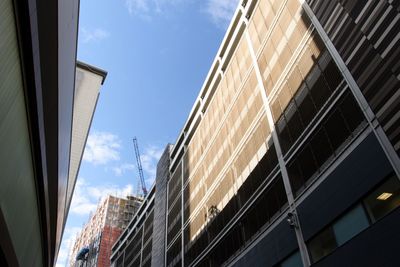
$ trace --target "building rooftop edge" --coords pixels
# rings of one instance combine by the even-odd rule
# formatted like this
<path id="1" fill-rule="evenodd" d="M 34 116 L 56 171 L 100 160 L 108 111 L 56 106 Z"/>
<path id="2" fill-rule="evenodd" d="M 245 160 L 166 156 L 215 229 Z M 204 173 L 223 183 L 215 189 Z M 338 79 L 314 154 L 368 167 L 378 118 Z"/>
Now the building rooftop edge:
<path id="1" fill-rule="evenodd" d="M 104 82 L 106 78 L 108 73 L 104 70 L 100 68 L 94 66 L 83 62 L 78 60 L 77 59 L 76 65 L 81 68 L 92 72 L 98 75 L 102 76 L 102 80 L 101 84 L 103 85 Z"/>

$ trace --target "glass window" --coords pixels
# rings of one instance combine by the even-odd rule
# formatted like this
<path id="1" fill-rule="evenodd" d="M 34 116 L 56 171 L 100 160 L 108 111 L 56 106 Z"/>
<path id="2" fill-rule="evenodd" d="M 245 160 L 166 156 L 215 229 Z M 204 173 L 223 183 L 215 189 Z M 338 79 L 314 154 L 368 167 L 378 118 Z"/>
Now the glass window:
<path id="1" fill-rule="evenodd" d="M 282 267 L 301 267 L 303 266 L 300 253 L 299 251 L 298 251 L 291 255 L 287 258 L 279 265 L 277 266 Z"/>
<path id="2" fill-rule="evenodd" d="M 336 240 L 334 234 L 332 227 L 328 227 L 328 228 L 324 230 L 310 241 L 309 245 L 309 249 L 313 263 L 317 261 L 323 257 L 331 253 L 337 246 Z"/>
<path id="3" fill-rule="evenodd" d="M 370 194 L 364 201 L 367 211 L 373 223 L 378 220 L 400 205 L 400 183 L 398 179 L 394 174 L 392 177 Z"/>
<path id="4" fill-rule="evenodd" d="M 372 223 L 384 216 L 394 209 L 400 206 L 400 183 L 396 176 L 393 173 L 390 178 L 364 199 L 364 206 L 360 203 L 343 215 L 332 224 L 313 238 L 308 244 L 309 251 L 313 262 L 317 261 L 323 257 L 329 254 L 338 247 L 342 245 L 349 240 L 371 225 L 366 212 L 367 211 Z M 364 208 L 365 205 L 366 211 Z"/>
<path id="5" fill-rule="evenodd" d="M 290 132 L 290 134 L 294 142 L 299 136 L 300 136 L 304 129 L 304 127 L 300 117 L 299 111 L 298 111 L 296 106 L 295 105 L 293 101 L 288 107 L 285 113 L 286 118 L 288 127 Z"/>
<path id="6" fill-rule="evenodd" d="M 297 104 L 299 105 L 298 108 L 300 112 L 301 117 L 303 121 L 306 126 L 311 122 L 317 112 L 317 110 L 316 110 L 309 94 L 308 95 L 308 91 L 304 90 L 304 97 L 302 100 L 296 99 Z"/>
<path id="7" fill-rule="evenodd" d="M 342 79 L 343 79 L 341 74 L 334 61 L 332 59 L 324 71 L 324 75 L 327 80 L 328 84 L 332 91 L 336 89 L 336 88 L 340 83 Z"/>
<path id="8" fill-rule="evenodd" d="M 297 158 L 303 177 L 305 181 L 308 181 L 317 170 L 318 168 L 316 165 L 312 151 L 309 145 L 308 145 L 298 154 L 298 158 Z"/>
<path id="9" fill-rule="evenodd" d="M 324 128 L 320 128 L 318 132 L 313 136 L 311 142 L 311 146 L 315 156 L 318 166 L 321 167 L 333 153 L 332 149 L 327 136 L 326 132 Z"/>
<path id="10" fill-rule="evenodd" d="M 350 133 L 345 124 L 344 119 L 341 114 L 339 110 L 338 109 L 331 113 L 326 123 L 325 124 L 326 131 L 329 137 L 330 141 L 331 144 L 334 150 L 337 150 L 350 135 Z"/>
<path id="11" fill-rule="evenodd" d="M 335 235 L 338 246 L 342 245 L 363 230 L 369 226 L 369 222 L 361 203 L 354 208 L 348 212 L 336 222 L 335 222 L 333 226 L 333 230 Z"/>
<path id="12" fill-rule="evenodd" d="M 294 161 L 289 164 L 288 168 L 288 172 L 292 188 L 296 196 L 299 192 L 299 191 L 303 186 L 305 182 L 301 173 L 299 164 L 297 160 Z"/>
<path id="13" fill-rule="evenodd" d="M 343 115 L 350 130 L 351 131 L 353 132 L 360 124 L 363 121 L 364 117 L 358 105 L 355 100 L 348 92 L 345 98 L 341 104 L 341 110 Z"/>
<path id="14" fill-rule="evenodd" d="M 317 80 L 313 87 L 311 89 L 311 96 L 317 109 L 319 110 L 323 105 L 329 97 L 331 94 L 330 90 L 329 90 L 324 78 L 322 77 L 324 76 L 320 76 Z"/>

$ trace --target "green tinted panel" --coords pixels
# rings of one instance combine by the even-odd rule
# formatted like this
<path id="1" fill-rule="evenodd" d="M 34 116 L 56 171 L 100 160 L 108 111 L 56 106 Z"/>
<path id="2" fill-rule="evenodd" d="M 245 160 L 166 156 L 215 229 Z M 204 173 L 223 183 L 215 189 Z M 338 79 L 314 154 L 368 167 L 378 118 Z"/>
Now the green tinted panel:
<path id="1" fill-rule="evenodd" d="M 283 261 L 280 265 L 280 267 L 303 267 L 303 266 L 300 253 L 298 250 L 297 252 L 291 255 L 290 257 Z"/>
<path id="2" fill-rule="evenodd" d="M 334 222 L 333 228 L 338 246 L 343 244 L 363 230 L 369 226 L 369 222 L 364 210 L 360 203 L 355 208 L 348 212 L 343 216 L 335 223 Z"/>

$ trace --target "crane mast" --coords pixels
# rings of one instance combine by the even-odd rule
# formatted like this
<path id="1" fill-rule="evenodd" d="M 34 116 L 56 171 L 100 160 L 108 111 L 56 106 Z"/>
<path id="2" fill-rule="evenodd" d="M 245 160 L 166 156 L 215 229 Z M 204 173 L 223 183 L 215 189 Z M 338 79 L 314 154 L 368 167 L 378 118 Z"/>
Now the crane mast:
<path id="1" fill-rule="evenodd" d="M 134 147 L 136 159 L 139 175 L 142 189 L 144 197 L 145 196 L 147 195 L 147 191 L 144 178 L 142 166 L 140 156 L 137 139 L 138 138 L 134 137 L 133 140 Z"/>

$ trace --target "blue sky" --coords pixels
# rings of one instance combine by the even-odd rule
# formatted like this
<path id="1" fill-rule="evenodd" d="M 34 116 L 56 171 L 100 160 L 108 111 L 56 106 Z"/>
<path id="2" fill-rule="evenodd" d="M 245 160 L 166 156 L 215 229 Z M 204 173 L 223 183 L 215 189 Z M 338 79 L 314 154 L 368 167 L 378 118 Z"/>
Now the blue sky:
<path id="1" fill-rule="evenodd" d="M 78 59 L 107 71 L 108 75 L 102 89 L 89 136 L 59 254 L 57 266 L 66 266 L 69 251 L 76 235 L 87 221 L 90 213 L 95 210 L 99 200 L 108 194 L 123 196 L 137 192 L 138 176 L 135 162 L 132 138 L 137 136 L 147 185 L 149 189 L 154 179 L 156 163 L 167 143 L 175 142 L 209 70 L 237 4 L 239 0 L 81 0 L 78 51 Z"/>

